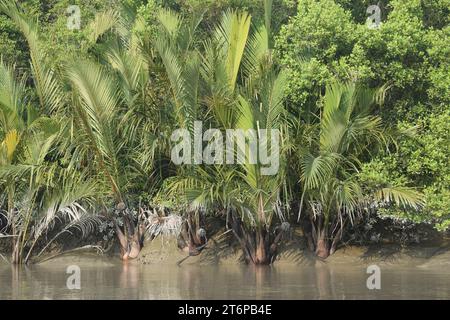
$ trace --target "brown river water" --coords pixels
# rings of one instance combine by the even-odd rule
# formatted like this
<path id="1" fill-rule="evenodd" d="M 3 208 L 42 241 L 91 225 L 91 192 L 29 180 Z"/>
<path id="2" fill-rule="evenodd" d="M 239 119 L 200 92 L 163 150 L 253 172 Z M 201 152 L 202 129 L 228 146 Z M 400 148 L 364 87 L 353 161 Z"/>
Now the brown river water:
<path id="1" fill-rule="evenodd" d="M 367 289 L 366 282 L 368 277 L 367 268 L 371 263 L 359 263 L 337 264 L 319 263 L 304 265 L 275 264 L 271 267 L 254 267 L 230 264 L 218 265 L 200 265 L 184 264 L 179 267 L 171 263 L 142 264 L 135 262 L 124 264 L 120 261 L 112 258 L 89 256 L 66 256 L 37 265 L 15 268 L 0 261 L 0 299 L 450 299 L 450 268 L 442 266 L 426 267 L 410 266 L 404 263 L 396 263 L 380 266 L 381 276 L 381 288 L 372 290 Z M 78 266 L 80 271 L 80 289 L 69 289 L 66 282 L 71 275 L 66 272 L 70 265 Z"/>

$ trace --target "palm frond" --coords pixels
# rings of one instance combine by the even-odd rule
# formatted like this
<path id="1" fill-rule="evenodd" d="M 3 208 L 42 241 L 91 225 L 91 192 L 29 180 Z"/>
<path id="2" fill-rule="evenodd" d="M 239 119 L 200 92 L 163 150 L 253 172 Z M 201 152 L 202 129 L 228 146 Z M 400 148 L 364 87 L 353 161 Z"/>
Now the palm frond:
<path id="1" fill-rule="evenodd" d="M 22 118 L 26 103 L 25 102 L 25 80 L 24 78 L 17 80 L 14 74 L 14 68 L 6 66 L 1 60 L 0 63 L 0 130 L 7 131 L 14 128 L 19 130 L 23 129 L 24 125 Z"/>
<path id="2" fill-rule="evenodd" d="M 261 26 L 251 35 L 246 48 L 245 54 L 243 58 L 243 66 L 246 72 L 249 76 L 258 74 L 260 70 L 261 66 L 270 53 L 269 48 L 269 32 L 265 26 Z"/>
<path id="3" fill-rule="evenodd" d="M 88 135 L 92 146 L 96 152 L 104 172 L 110 180 L 114 193 L 120 198 L 120 189 L 118 183 L 118 174 L 119 170 L 118 155 L 120 151 L 120 145 L 116 142 L 117 116 L 119 102 L 118 91 L 113 79 L 103 68 L 92 62 L 88 61 L 72 65 L 67 71 L 68 77 L 80 98 L 76 106 L 76 111 L 81 118 L 84 130 Z"/>
<path id="4" fill-rule="evenodd" d="M 225 64 L 228 77 L 229 89 L 234 90 L 238 74 L 247 42 L 250 28 L 251 18 L 246 12 L 239 13 L 231 11 L 227 11 L 223 16 L 220 25 L 216 28 L 215 35 L 215 40 L 221 45 L 225 59 Z"/>
<path id="5" fill-rule="evenodd" d="M 306 150 L 302 150 L 301 153 L 300 160 L 301 178 L 305 185 L 305 188 L 312 189 L 319 188 L 322 184 L 326 183 L 335 169 L 338 163 L 339 157 L 337 154 L 324 154 L 317 156 L 315 156 Z"/>
<path id="6" fill-rule="evenodd" d="M 31 63 L 31 67 L 36 88 L 37 93 L 42 107 L 49 112 L 53 112 L 59 110 L 63 106 L 65 97 L 64 93 L 60 86 L 60 83 L 57 79 L 54 71 L 49 68 L 46 59 L 45 54 L 40 47 L 40 43 L 37 24 L 37 19 L 30 19 L 27 16 L 15 1 L 1 0 L 0 3 L 0 11 L 10 17 L 22 33 L 26 39 L 30 49 Z"/>
<path id="7" fill-rule="evenodd" d="M 112 29 L 119 21 L 119 13 L 114 9 L 111 9 L 98 13 L 97 13 L 93 21 L 89 24 L 88 28 L 88 37 L 87 35 L 88 40 L 91 44 L 95 44 L 100 37 L 108 31 Z"/>
<path id="8" fill-rule="evenodd" d="M 182 19 L 179 14 L 171 10 L 167 9 L 160 9 L 157 14 L 157 18 L 160 23 L 163 27 L 165 31 L 171 38 L 175 38 L 177 35 L 183 23 Z"/>
<path id="9" fill-rule="evenodd" d="M 419 192 L 413 189 L 405 187 L 385 187 L 378 190 L 375 194 L 375 199 L 383 203 L 388 204 L 394 204 L 402 208 L 406 209 L 410 208 L 415 210 L 419 210 L 421 208 L 425 205 L 424 196 Z"/>

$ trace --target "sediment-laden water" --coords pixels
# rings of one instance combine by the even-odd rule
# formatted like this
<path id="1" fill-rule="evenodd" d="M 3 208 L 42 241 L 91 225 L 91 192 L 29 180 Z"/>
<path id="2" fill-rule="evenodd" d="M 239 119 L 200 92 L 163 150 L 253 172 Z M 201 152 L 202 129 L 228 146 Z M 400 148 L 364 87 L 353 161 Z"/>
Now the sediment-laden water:
<path id="1" fill-rule="evenodd" d="M 253 267 L 242 265 L 203 265 L 187 264 L 179 267 L 172 263 L 141 264 L 136 261 L 125 264 L 118 259 L 92 256 L 66 256 L 38 265 L 15 268 L 7 264 L 0 264 L 0 299 L 450 299 L 450 269 L 434 265 L 418 267 L 399 262 L 381 266 L 381 290 L 369 290 L 366 285 L 367 278 L 371 275 L 366 273 L 369 263 L 341 263 L 337 264 L 323 263 L 293 265 L 289 264 L 279 263 L 271 267 Z M 67 279 L 72 275 L 65 272 L 70 265 L 80 266 L 80 289 L 70 290 L 67 286 Z"/>

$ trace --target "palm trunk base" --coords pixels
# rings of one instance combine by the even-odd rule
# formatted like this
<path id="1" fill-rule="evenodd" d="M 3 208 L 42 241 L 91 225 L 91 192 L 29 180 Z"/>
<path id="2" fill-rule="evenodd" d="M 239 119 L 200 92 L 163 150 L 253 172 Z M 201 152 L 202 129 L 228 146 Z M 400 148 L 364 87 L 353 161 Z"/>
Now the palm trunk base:
<path id="1" fill-rule="evenodd" d="M 343 230 L 343 226 L 337 226 L 332 223 L 330 224 L 325 223 L 321 217 L 314 218 L 310 218 L 309 220 L 304 220 L 302 226 L 304 235 L 306 239 L 309 250 L 313 252 L 318 257 L 322 259 L 326 259 L 335 252 L 339 243 L 340 243 Z M 338 230 L 335 232 L 329 232 L 329 230 Z"/>
<path id="2" fill-rule="evenodd" d="M 287 230 L 279 229 L 274 238 L 272 233 L 262 228 L 250 229 L 246 228 L 238 217 L 231 213 L 231 228 L 235 237 L 239 242 L 244 254 L 244 257 L 247 263 L 255 265 L 268 265 L 273 263 L 278 253 L 278 249 L 283 240 Z"/>
<path id="3" fill-rule="evenodd" d="M 325 259 L 329 257 L 330 253 L 329 247 L 327 241 L 324 239 L 319 239 L 316 246 L 315 254 L 320 258 Z"/>
<path id="4" fill-rule="evenodd" d="M 122 260 L 126 261 L 132 259 L 136 259 L 143 247 L 143 243 L 144 237 L 145 226 L 138 221 L 137 227 L 134 222 L 126 215 L 123 216 L 124 222 L 123 231 L 117 224 L 115 225 L 116 233 L 117 238 L 120 244 L 121 254 Z"/>

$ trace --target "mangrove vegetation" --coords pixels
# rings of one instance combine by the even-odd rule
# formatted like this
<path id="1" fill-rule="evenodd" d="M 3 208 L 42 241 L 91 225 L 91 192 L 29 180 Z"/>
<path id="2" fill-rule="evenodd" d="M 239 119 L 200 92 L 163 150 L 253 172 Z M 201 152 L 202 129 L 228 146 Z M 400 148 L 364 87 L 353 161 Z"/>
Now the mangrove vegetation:
<path id="1" fill-rule="evenodd" d="M 300 230 L 312 254 L 324 260 L 347 242 L 379 241 L 380 234 L 372 230 L 375 222 L 409 242 L 421 242 L 420 226 L 428 226 L 439 237 L 447 236 L 450 225 L 449 119 L 450 86 L 449 69 L 449 0 L 380 0 L 381 22 L 376 28 L 368 27 L 366 8 L 373 3 L 363 0 L 287 0 L 197 1 L 122 0 L 108 1 L 0 0 L 0 258 L 16 265 L 37 262 L 71 250 L 90 249 L 112 253 L 124 260 L 137 258 L 146 242 L 169 234 L 188 255 L 200 255 L 216 235 L 229 237 L 229 243 L 240 248 L 244 262 L 257 265 L 273 263 L 294 229 Z M 201 134 L 201 139 L 179 141 L 181 137 Z M 251 133 L 240 140 L 230 134 L 238 132 Z M 237 148 L 224 150 L 220 146 L 231 141 Z M 409 226 L 415 226 L 411 234 L 404 236 Z"/>

